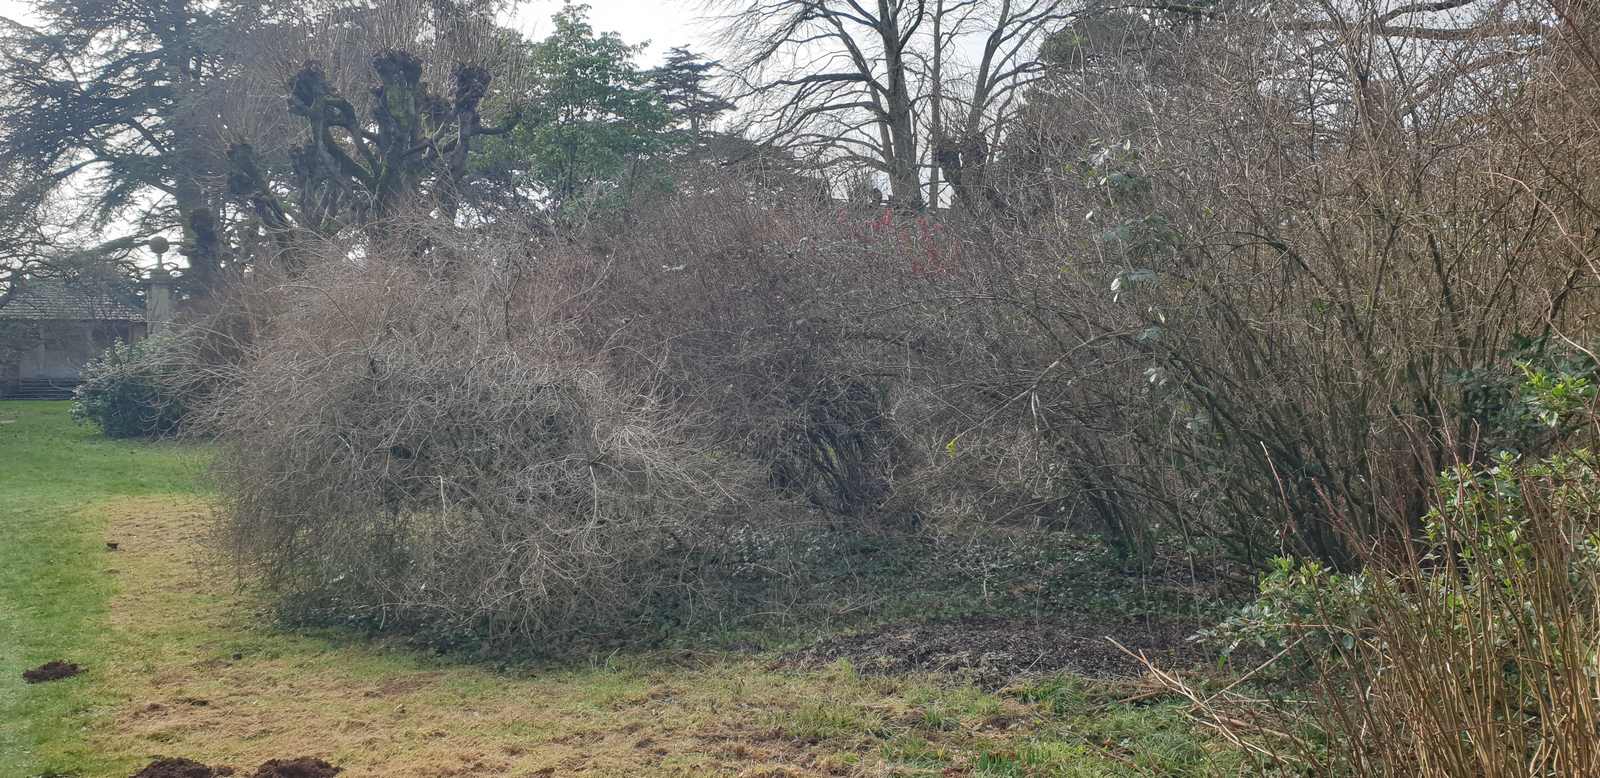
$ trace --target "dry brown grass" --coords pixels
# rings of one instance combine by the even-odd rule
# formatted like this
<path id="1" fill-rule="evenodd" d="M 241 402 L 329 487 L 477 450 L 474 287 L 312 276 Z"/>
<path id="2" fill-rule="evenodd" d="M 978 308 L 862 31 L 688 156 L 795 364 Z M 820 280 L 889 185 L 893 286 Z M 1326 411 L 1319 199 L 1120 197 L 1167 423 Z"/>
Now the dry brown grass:
<path id="1" fill-rule="evenodd" d="M 648 775 L 896 775 L 878 754 L 884 738 L 921 717 L 916 694 L 941 694 L 924 680 L 859 678 L 844 670 L 803 673 L 770 673 L 758 659 L 675 655 L 537 672 L 496 672 L 486 667 L 455 664 L 392 647 L 277 632 L 260 617 L 260 603 L 215 569 L 197 561 L 210 506 L 197 499 L 160 496 L 119 499 L 102 504 L 108 534 L 121 548 L 104 563 L 121 584 L 110 609 L 111 655 L 98 660 L 100 677 L 115 687 L 116 707 L 95 720 L 94 746 L 130 766 L 161 756 L 183 756 L 210 764 L 246 767 L 274 757 L 314 755 L 346 768 L 345 775 L 430 778 L 437 776 Z M 822 705 L 862 728 L 807 736 L 805 723 Z M 956 752 L 972 746 L 969 730 L 960 729 L 941 735 Z"/>

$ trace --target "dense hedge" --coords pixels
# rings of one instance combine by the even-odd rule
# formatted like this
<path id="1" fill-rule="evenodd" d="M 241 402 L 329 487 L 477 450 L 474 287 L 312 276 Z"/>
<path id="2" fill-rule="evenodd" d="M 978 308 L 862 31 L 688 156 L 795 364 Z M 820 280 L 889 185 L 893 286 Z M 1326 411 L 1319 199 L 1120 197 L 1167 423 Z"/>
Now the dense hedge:
<path id="1" fill-rule="evenodd" d="M 75 419 L 95 424 L 107 435 L 114 438 L 163 437 L 176 434 L 182 426 L 187 406 L 180 390 L 174 357 L 178 350 L 177 339 L 169 335 L 159 335 L 133 343 L 116 343 L 82 370 L 82 382 L 76 390 L 72 413 Z"/>

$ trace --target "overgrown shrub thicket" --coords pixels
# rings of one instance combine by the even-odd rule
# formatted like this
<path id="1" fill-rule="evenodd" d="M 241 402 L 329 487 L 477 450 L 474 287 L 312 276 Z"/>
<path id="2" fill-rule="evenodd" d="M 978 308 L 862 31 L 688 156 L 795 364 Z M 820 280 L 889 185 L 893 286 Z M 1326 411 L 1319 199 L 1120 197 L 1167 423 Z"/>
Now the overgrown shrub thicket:
<path id="1" fill-rule="evenodd" d="M 1249 641 L 1278 652 L 1269 663 L 1299 669 L 1289 677 L 1316 689 L 1315 705 L 1275 705 L 1244 695 L 1220 694 L 1196 703 L 1196 712 L 1212 727 L 1254 740 L 1264 764 L 1329 775 L 1508 776 L 1577 776 L 1600 771 L 1595 733 L 1600 724 L 1600 677 L 1594 664 L 1600 647 L 1600 475 L 1593 449 L 1584 444 L 1538 458 L 1503 452 L 1489 461 L 1457 463 L 1440 474 L 1414 544 L 1361 546 L 1362 571 L 1340 574 L 1313 560 L 1278 559 L 1261 582 L 1259 598 L 1215 630 L 1214 637 L 1238 643 Z M 1595 441 L 1595 385 L 1585 377 L 1533 371 L 1528 382 L 1531 397 L 1551 423 L 1574 422 L 1583 429 L 1582 443 Z"/>
<path id="2" fill-rule="evenodd" d="M 898 256 L 873 257 L 855 231 L 877 215 L 849 214 L 758 186 L 739 196 L 737 179 L 689 170 L 680 193 L 642 206 L 645 215 L 612 245 L 614 267 L 595 294 L 596 316 L 587 326 L 614 342 L 626 344 L 634 369 L 658 370 L 666 396 L 708 424 L 707 432 L 743 457 L 759 463 L 770 488 L 857 526 L 905 520 L 915 506 L 892 504 L 893 483 L 905 465 L 907 428 L 895 411 L 909 385 L 905 370 L 885 356 L 903 348 L 904 334 L 862 327 L 863 310 L 912 292 Z"/>
<path id="3" fill-rule="evenodd" d="M 360 261 L 340 260 L 331 247 L 315 271 L 281 287 L 281 307 L 269 332 L 256 343 L 239 381 L 213 407 L 209 427 L 222 437 L 221 474 L 231 505 L 222 540 L 284 594 L 301 616 L 398 623 L 465 635 L 506 634 L 545 640 L 646 629 L 705 598 L 702 572 L 724 554 L 724 533 L 755 515 L 748 468 L 702 443 L 689 419 L 662 404 L 646 377 L 621 375 L 578 337 L 555 273 L 527 273 L 536 260 L 505 243 L 450 244 L 451 233 L 439 232 L 427 257 L 376 250 Z"/>
<path id="4" fill-rule="evenodd" d="M 222 440 L 229 546 L 307 610 L 550 638 L 634 627 L 719 598 L 717 581 L 748 563 L 722 537 L 737 524 L 770 541 L 800 524 L 834 533 L 1093 528 L 1133 566 L 1171 552 L 1231 557 L 1257 569 L 1284 554 L 1357 570 L 1373 551 L 1421 538 L 1440 470 L 1511 449 L 1533 459 L 1561 450 L 1581 428 L 1549 424 L 1527 400 L 1526 375 L 1593 376 L 1588 313 L 1595 306 L 1596 152 L 1593 22 L 1570 6 L 1527 0 L 1516 13 L 1559 20 L 1564 33 L 1510 58 L 1505 35 L 1420 37 L 1392 50 L 1390 37 L 1361 34 L 1338 46 L 1293 45 L 1246 22 L 1217 18 L 1189 24 L 1109 11 L 1076 21 L 982 172 L 982 201 L 920 214 L 852 202 L 820 203 L 806 178 L 690 161 L 674 172 L 674 192 L 641 191 L 624 210 L 562 235 L 516 233 L 506 222 L 449 224 L 420 207 L 320 247 L 301 234 L 278 240 L 210 326 L 235 373 L 205 419 Z M 1335 12 L 1284 2 L 1285 15 Z"/>
<path id="5" fill-rule="evenodd" d="M 991 429 L 1009 428 L 1040 451 L 1039 467 L 1012 470 L 1012 483 L 1054 480 L 1056 492 L 1091 512 L 1122 547 L 1145 556 L 1152 541 L 1219 546 L 1254 566 L 1284 550 L 1351 566 L 1359 560 L 1334 516 L 1357 522 L 1362 543 L 1417 523 L 1438 469 L 1506 447 L 1536 453 L 1558 442 L 1560 431 L 1540 430 L 1518 411 L 1519 361 L 1553 367 L 1566 338 L 1586 339 L 1584 315 L 1595 303 L 1588 239 L 1594 225 L 1592 92 L 1586 88 L 1588 17 L 1571 16 L 1566 42 L 1530 52 L 1510 69 L 1476 67 L 1505 42 L 1498 37 L 1411 41 L 1399 52 L 1382 36 L 1359 36 L 1335 51 L 1284 45 L 1250 27 L 1155 28 L 1146 17 L 1110 17 L 1074 38 L 1087 54 L 1067 60 L 1039 87 L 989 179 L 1002 206 L 967 231 L 970 275 L 947 294 L 949 315 L 935 320 L 948 353 L 931 380 Z M 1382 95 L 1357 91 L 1368 80 L 1384 82 Z M 1284 13 L 1314 16 L 1327 10 L 1292 6 Z"/>
<path id="6" fill-rule="evenodd" d="M 1314 602 L 1342 596 L 1358 603 L 1344 619 L 1327 621 L 1336 636 L 1321 673 L 1335 703 L 1322 717 L 1331 742 L 1323 760 L 1331 772 L 1394 775 L 1574 776 L 1600 773 L 1600 678 L 1595 671 L 1600 642 L 1600 480 L 1592 450 L 1578 449 L 1540 459 L 1519 460 L 1507 454 L 1494 463 L 1454 468 L 1441 477 L 1436 507 L 1425 517 L 1422 547 L 1399 559 L 1367 558 L 1369 588 L 1349 594 L 1331 586 L 1316 593 Z"/>

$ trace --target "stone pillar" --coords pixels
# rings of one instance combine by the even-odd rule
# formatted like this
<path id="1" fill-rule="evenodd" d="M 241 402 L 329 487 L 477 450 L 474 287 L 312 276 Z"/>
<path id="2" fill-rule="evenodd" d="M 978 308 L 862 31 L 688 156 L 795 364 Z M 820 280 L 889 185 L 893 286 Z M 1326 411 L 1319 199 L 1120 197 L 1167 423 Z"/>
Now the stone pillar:
<path id="1" fill-rule="evenodd" d="M 150 273 L 145 301 L 145 315 L 148 335 L 153 336 L 165 330 L 169 327 L 173 317 L 173 285 L 171 275 L 163 268 L 159 266 Z"/>

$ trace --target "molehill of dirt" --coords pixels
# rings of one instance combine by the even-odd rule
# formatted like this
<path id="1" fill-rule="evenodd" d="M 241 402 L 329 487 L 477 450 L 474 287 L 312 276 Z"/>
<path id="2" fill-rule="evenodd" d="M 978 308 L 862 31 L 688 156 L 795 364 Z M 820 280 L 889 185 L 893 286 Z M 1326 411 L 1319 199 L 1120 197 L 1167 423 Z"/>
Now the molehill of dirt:
<path id="1" fill-rule="evenodd" d="M 1134 677 L 1143 674 L 1145 667 L 1106 639 L 1111 637 L 1135 653 L 1142 652 L 1159 667 L 1193 668 L 1215 658 L 1188 639 L 1202 625 L 1188 620 L 1151 618 L 1120 620 L 1083 616 L 1072 619 L 1033 620 L 992 616 L 970 617 L 952 621 L 891 624 L 863 632 L 825 637 L 812 645 L 778 658 L 779 666 L 816 668 L 847 659 L 856 671 L 869 675 L 917 672 L 943 672 L 962 676 L 985 688 L 997 689 L 1019 679 L 1065 671 L 1096 678 Z"/>
<path id="2" fill-rule="evenodd" d="M 135 774 L 132 778 L 217 778 L 221 776 L 230 776 L 235 773 L 230 767 L 215 768 L 184 758 L 166 758 L 156 760 Z"/>
<path id="3" fill-rule="evenodd" d="M 306 757 L 287 760 L 271 760 L 263 764 L 257 769 L 251 778 L 331 778 L 341 772 L 341 768 L 337 768 L 322 760 Z"/>
<path id="4" fill-rule="evenodd" d="M 53 660 L 30 670 L 25 671 L 22 676 L 26 682 L 32 684 L 53 681 L 71 677 L 81 673 L 82 669 L 79 665 L 59 660 Z"/>
<path id="5" fill-rule="evenodd" d="M 249 778 L 332 778 L 342 770 L 322 760 L 308 757 L 282 760 L 274 759 L 261 764 Z M 235 775 L 235 770 L 227 767 L 212 767 L 184 758 L 165 758 L 156 760 L 137 773 L 131 778 L 218 778 Z"/>

